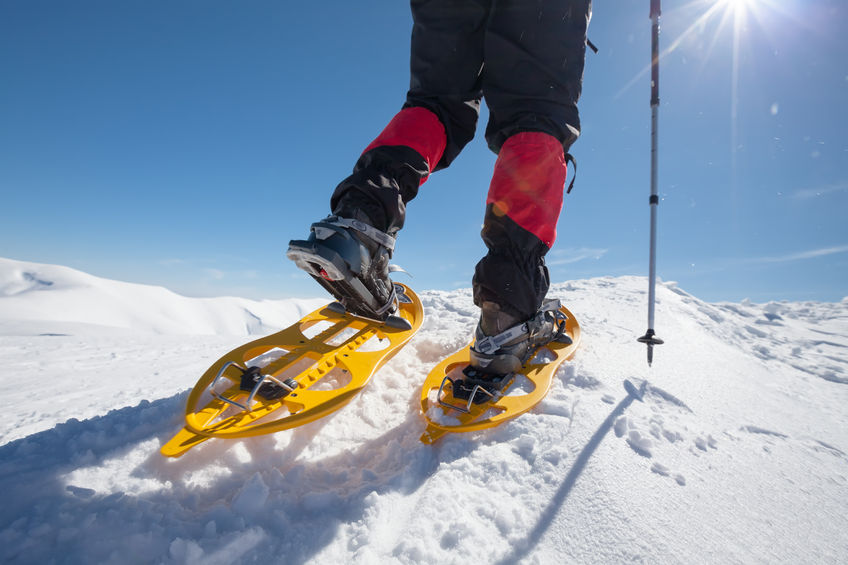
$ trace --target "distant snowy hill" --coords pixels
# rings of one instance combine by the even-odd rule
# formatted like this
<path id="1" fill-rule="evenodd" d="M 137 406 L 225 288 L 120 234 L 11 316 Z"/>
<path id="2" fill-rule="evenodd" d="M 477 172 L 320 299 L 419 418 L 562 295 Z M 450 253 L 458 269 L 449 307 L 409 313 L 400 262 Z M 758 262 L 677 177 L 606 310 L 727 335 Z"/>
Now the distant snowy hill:
<path id="1" fill-rule="evenodd" d="M 0 333 L 21 333 L 33 328 L 39 333 L 65 333 L 72 324 L 106 327 L 108 332 L 116 329 L 129 329 L 135 332 L 163 334 L 208 334 L 231 335 L 266 334 L 279 329 L 322 304 L 319 300 L 258 301 L 239 298 L 190 298 L 178 295 L 164 288 L 103 279 L 66 267 L 31 263 L 0 258 Z"/>
<path id="2" fill-rule="evenodd" d="M 645 329 L 646 279 L 626 277 L 559 282 L 549 294 L 563 299 L 582 324 L 583 342 L 574 359 L 557 373 L 550 395 L 530 413 L 493 430 L 445 437 L 432 447 L 417 441 L 424 427 L 417 400 L 422 380 L 437 361 L 466 343 L 478 316 L 469 291 L 420 291 L 427 315 L 423 328 L 350 405 L 331 417 L 288 432 L 237 441 L 211 440 L 176 461 L 160 457 L 158 447 L 180 428 L 187 390 L 211 363 L 254 333 L 270 333 L 324 302 L 184 298 L 162 288 L 103 280 L 68 268 L 0 259 L 0 389 L 5 417 L 0 428 L 0 560 L 4 563 L 499 563 L 848 563 L 848 303 L 706 303 L 667 282 L 658 286 L 657 333 L 666 340 L 648 370 L 643 346 L 634 341 Z M 624 381 L 649 383 L 642 402 L 625 392 Z"/>

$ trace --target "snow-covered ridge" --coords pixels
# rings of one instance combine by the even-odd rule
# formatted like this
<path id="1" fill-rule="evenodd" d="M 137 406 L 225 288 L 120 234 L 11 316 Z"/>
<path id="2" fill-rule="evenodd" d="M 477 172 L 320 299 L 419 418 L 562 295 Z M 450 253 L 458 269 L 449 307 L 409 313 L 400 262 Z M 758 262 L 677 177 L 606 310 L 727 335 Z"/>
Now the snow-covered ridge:
<path id="1" fill-rule="evenodd" d="M 179 295 L 165 288 L 104 279 L 66 267 L 33 263 L 0 258 L 0 334 L 46 334 L 89 333 L 98 329 L 102 333 L 122 329 L 140 333 L 241 335 L 266 334 L 280 329 L 327 301 L 319 299 L 258 301 L 234 297 L 212 298 L 192 298 Z"/>
<path id="2" fill-rule="evenodd" d="M 391 563 L 834 563 L 848 563 L 848 302 L 707 303 L 668 282 L 658 286 L 656 331 L 665 341 L 648 370 L 643 346 L 634 340 L 645 328 L 646 279 L 636 277 L 601 278 L 554 283 L 550 295 L 563 299 L 582 325 L 583 341 L 575 357 L 558 371 L 550 393 L 533 411 L 495 429 L 445 437 L 432 447 L 418 442 L 424 427 L 417 401 L 425 375 L 440 359 L 466 344 L 478 316 L 469 289 L 447 292 L 418 290 L 425 307 L 424 327 L 349 405 L 334 415 L 295 430 L 244 440 L 211 440 L 177 460 L 165 460 L 157 450 L 182 425 L 186 391 L 214 360 L 249 338 L 225 335 L 245 325 L 243 307 L 270 323 L 255 301 L 185 299 L 163 289 L 108 281 L 63 268 L 0 260 L 0 393 L 5 411 L 0 430 L 0 563 Z M 649 382 L 639 402 L 622 384 Z M 218 335 L 184 335 L 199 328 L 215 330 Z M 104 314 L 86 311 L 104 304 Z"/>

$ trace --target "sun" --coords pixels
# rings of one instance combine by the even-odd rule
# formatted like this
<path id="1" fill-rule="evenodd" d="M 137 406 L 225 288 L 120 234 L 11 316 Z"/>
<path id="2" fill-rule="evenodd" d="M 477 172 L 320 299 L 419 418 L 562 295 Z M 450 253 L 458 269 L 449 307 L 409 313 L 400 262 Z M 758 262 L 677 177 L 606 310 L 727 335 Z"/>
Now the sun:
<path id="1" fill-rule="evenodd" d="M 736 12 L 740 11 L 745 12 L 755 11 L 762 0 L 721 0 L 721 2 L 727 6 L 725 7 Z"/>
<path id="2" fill-rule="evenodd" d="M 731 17 L 735 20 L 744 20 L 748 15 L 758 19 L 767 8 L 774 9 L 778 8 L 776 4 L 775 0 L 718 0 L 715 6 L 718 11 L 723 13 L 724 17 Z"/>
<path id="3" fill-rule="evenodd" d="M 676 50 L 687 47 L 687 42 L 702 35 L 709 29 L 707 40 L 698 47 L 702 49 L 701 58 L 705 61 L 712 57 L 714 48 L 729 45 L 730 51 L 730 85 L 732 101 L 731 120 L 735 124 L 737 118 L 741 55 L 749 26 L 753 23 L 767 32 L 769 25 L 762 25 L 768 21 L 774 22 L 773 13 L 790 15 L 785 5 L 789 0 L 687 0 L 681 5 L 674 8 L 677 24 L 683 23 L 686 27 L 667 42 L 658 57 L 661 61 Z M 615 97 L 621 96 L 651 71 L 651 66 L 649 62 L 628 82 L 619 91 Z"/>
<path id="4" fill-rule="evenodd" d="M 735 10 L 743 9 L 747 8 L 749 4 L 754 4 L 756 0 L 722 0 L 723 3 Z"/>

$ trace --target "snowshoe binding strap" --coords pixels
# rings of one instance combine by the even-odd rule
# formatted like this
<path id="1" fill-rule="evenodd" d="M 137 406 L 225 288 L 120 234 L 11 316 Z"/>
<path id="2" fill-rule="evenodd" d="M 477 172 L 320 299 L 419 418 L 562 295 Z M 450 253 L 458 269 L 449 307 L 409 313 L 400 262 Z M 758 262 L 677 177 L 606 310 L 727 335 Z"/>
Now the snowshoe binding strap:
<path id="1" fill-rule="evenodd" d="M 286 396 L 298 387 L 298 383 L 294 380 L 289 378 L 281 381 L 269 375 L 263 375 L 260 367 L 254 366 L 250 366 L 242 374 L 240 385 L 241 390 L 253 392 L 255 388 L 254 396 L 257 395 L 267 400 L 274 400 Z"/>
<path id="2" fill-rule="evenodd" d="M 470 412 L 472 405 L 485 403 L 496 400 L 505 388 L 514 377 L 513 373 L 501 375 L 486 373 L 467 365 L 462 372 L 462 378 L 456 379 L 445 378 L 440 388 L 439 401 L 442 406 L 458 410 L 462 412 Z M 448 403 L 443 400 L 442 390 L 447 380 L 451 383 L 452 395 L 456 399 L 468 402 L 464 408 Z"/>
<path id="3" fill-rule="evenodd" d="M 500 348 L 509 343 L 526 336 L 534 346 L 543 345 L 551 341 L 571 340 L 565 333 L 567 317 L 560 310 L 562 303 L 558 300 L 548 300 L 543 305 L 542 309 L 532 318 L 528 321 L 512 327 L 501 333 L 477 341 L 472 348 L 477 352 L 490 355 L 496 353 Z M 545 318 L 548 314 L 553 317 L 555 332 L 549 337 L 542 335 L 542 330 L 545 326 Z"/>
<path id="4" fill-rule="evenodd" d="M 570 339 L 566 333 L 567 316 L 560 310 L 561 306 L 558 300 L 549 300 L 544 302 L 540 310 L 529 320 L 511 327 L 500 333 L 487 336 L 483 330 L 483 317 L 475 332 L 475 341 L 470 348 L 470 364 L 481 371 L 493 374 L 505 374 L 519 372 L 540 347 L 554 341 L 566 344 L 570 343 Z"/>
<path id="5" fill-rule="evenodd" d="M 474 405 L 496 400 L 504 386 L 506 380 L 512 379 L 513 375 L 491 375 L 478 373 L 472 367 L 466 367 L 463 371 L 463 378 L 453 379 L 446 375 L 442 382 L 437 395 L 438 402 L 442 407 L 464 413 L 469 413 Z M 447 394 L 444 389 L 450 383 L 451 393 L 454 399 L 465 401 L 464 405 L 450 403 L 445 400 Z M 469 371 L 474 371 L 473 376 L 469 376 Z"/>
<path id="6" fill-rule="evenodd" d="M 253 408 L 254 400 L 257 395 L 267 400 L 273 400 L 284 397 L 299 387 L 298 383 L 292 379 L 280 380 L 270 375 L 262 375 L 260 367 L 252 366 L 247 368 L 237 363 L 230 361 L 223 365 L 219 370 L 209 389 L 215 398 L 239 408 L 244 411 L 249 411 Z M 241 391 L 251 391 L 245 404 L 230 399 L 221 394 L 215 392 L 215 386 L 230 367 L 234 367 L 241 371 L 240 386 Z"/>
<path id="7" fill-rule="evenodd" d="M 369 238 L 373 241 L 392 252 L 394 251 L 395 243 L 395 238 L 359 220 L 335 216 L 331 216 L 320 222 L 312 225 L 312 229 L 317 239 L 323 240 L 333 235 L 335 231 L 327 226 L 337 226 L 355 230 Z"/>

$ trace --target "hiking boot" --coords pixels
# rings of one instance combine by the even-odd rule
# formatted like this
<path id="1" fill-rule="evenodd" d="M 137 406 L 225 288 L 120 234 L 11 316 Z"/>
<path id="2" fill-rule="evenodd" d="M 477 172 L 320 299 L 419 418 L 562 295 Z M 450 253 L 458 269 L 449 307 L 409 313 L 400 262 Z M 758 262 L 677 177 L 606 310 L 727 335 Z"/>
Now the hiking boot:
<path id="1" fill-rule="evenodd" d="M 481 318 L 475 333 L 475 342 L 470 351 L 470 367 L 476 374 L 493 375 L 505 375 L 518 372 L 538 348 L 552 341 L 570 343 L 570 339 L 565 333 L 565 317 L 560 310 L 560 300 L 546 300 L 538 312 L 531 318 L 523 322 L 493 302 L 483 302 L 481 309 Z"/>
<path id="2" fill-rule="evenodd" d="M 374 227 L 367 216 L 361 212 L 353 212 L 349 218 L 333 215 L 311 225 L 311 234 L 307 240 L 291 240 L 286 255 L 317 281 L 337 299 L 348 312 L 369 318 L 384 321 L 397 309 L 397 300 L 395 288 L 389 277 L 390 267 L 389 263 L 395 244 L 394 234 L 385 233 Z"/>
<path id="3" fill-rule="evenodd" d="M 452 380 L 452 394 L 455 398 L 469 401 L 469 405 L 485 403 L 498 397 L 539 347 L 553 341 L 570 344 L 572 340 L 565 334 L 566 317 L 560 310 L 560 300 L 547 300 L 533 317 L 521 324 L 518 318 L 503 310 L 494 302 L 484 301 L 481 308 L 481 318 L 475 333 L 475 342 L 470 351 L 470 364 L 462 370 L 462 377 Z"/>

